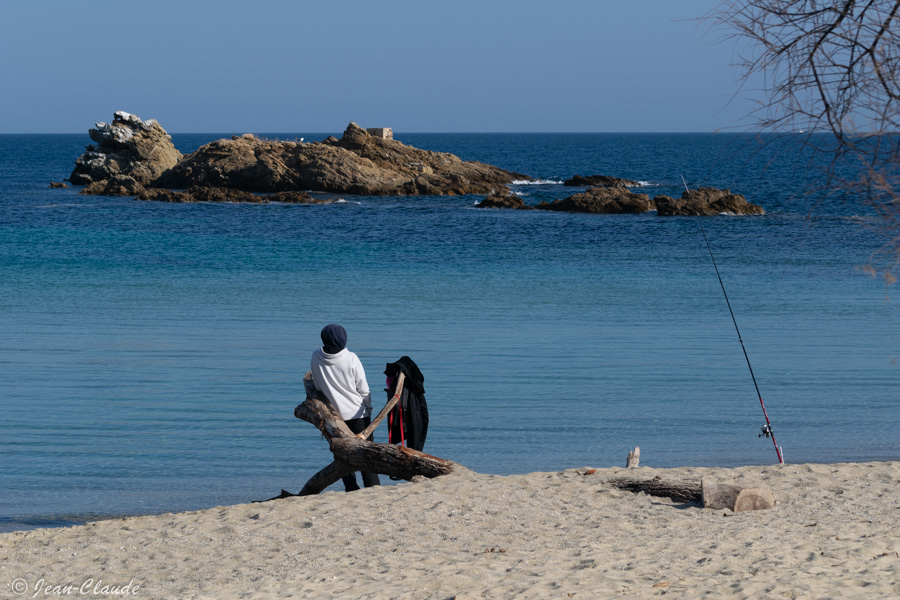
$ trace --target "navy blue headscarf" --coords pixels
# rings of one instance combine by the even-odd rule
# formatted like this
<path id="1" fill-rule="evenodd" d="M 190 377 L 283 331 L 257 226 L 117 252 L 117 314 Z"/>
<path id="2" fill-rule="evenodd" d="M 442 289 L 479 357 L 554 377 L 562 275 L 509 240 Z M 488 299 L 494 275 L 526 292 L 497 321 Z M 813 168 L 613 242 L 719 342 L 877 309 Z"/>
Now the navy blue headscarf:
<path id="1" fill-rule="evenodd" d="M 329 324 L 322 329 L 321 333 L 321 337 L 323 344 L 323 351 L 329 354 L 336 354 L 346 347 L 347 339 L 347 332 L 343 327 L 337 324 Z"/>

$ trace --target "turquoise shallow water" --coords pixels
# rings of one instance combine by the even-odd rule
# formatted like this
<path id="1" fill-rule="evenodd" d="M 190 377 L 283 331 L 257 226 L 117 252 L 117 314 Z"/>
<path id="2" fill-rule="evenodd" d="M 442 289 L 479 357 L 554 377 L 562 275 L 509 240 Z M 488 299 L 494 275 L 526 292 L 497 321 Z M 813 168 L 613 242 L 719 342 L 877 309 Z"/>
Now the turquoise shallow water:
<path id="1" fill-rule="evenodd" d="M 769 464 L 777 460 L 771 442 L 756 436 L 765 420 L 696 220 L 653 216 L 603 216 L 475 209 L 477 197 L 359 198 L 324 206 L 252 205 L 168 205 L 46 189 L 47 183 L 67 176 L 87 136 L 0 136 L 0 396 L 0 530 L 77 522 L 93 516 L 161 512 L 249 501 L 275 495 L 282 487 L 295 491 L 331 457 L 317 431 L 291 416 L 302 397 L 301 378 L 324 323 L 345 325 L 374 390 L 382 390 L 384 364 L 407 353 L 425 373 L 432 422 L 425 450 L 480 471 L 500 474 L 622 464 L 628 449 L 640 444 L 644 463 L 656 466 Z M 793 195 L 815 178 L 798 152 L 777 157 L 737 135 L 397 135 L 403 141 L 541 177 L 546 183 L 513 187 L 530 203 L 572 193 L 555 182 L 575 174 L 612 174 L 648 182 L 643 192 L 677 194 L 682 172 L 691 184 L 732 188 L 768 209 L 765 217 L 713 217 L 704 222 L 770 415 L 789 463 L 900 459 L 898 393 L 898 306 L 880 282 L 859 272 L 879 243 L 862 208 L 851 201 Z M 219 135 L 175 135 L 175 143 L 186 152 Z"/>

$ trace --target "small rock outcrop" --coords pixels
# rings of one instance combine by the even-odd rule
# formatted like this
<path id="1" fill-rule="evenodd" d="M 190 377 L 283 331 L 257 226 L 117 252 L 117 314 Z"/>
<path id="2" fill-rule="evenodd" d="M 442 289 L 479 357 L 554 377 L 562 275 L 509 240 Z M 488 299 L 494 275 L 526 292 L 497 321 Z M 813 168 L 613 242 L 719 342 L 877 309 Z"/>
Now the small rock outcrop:
<path id="1" fill-rule="evenodd" d="M 106 178 L 91 182 L 84 187 L 78 194 L 81 195 L 131 196 L 141 194 L 145 188 L 134 178 L 128 175 L 112 174 Z"/>
<path id="2" fill-rule="evenodd" d="M 133 195 L 154 182 L 163 173 L 177 164 L 183 156 L 172 144 L 171 138 L 155 120 L 143 121 L 135 115 L 122 111 L 117 111 L 111 124 L 97 123 L 95 128 L 88 131 L 95 144 L 87 146 L 85 153 L 77 159 L 70 180 L 73 184 L 90 186 L 81 192 L 116 195 Z"/>
<path id="3" fill-rule="evenodd" d="M 604 214 L 643 213 L 652 210 L 653 206 L 647 194 L 636 194 L 623 187 L 612 187 L 610 188 L 591 188 L 582 193 L 576 194 L 561 200 L 555 200 L 551 203 L 541 202 L 536 208 L 542 210 Z"/>
<path id="4" fill-rule="evenodd" d="M 654 201 L 659 216 L 712 216 L 724 213 L 740 215 L 761 215 L 766 213 L 762 207 L 748 202 L 743 195 L 733 194 L 728 189 L 724 190 L 713 188 L 700 188 L 683 191 L 681 198 L 677 199 L 662 195 L 654 197 Z"/>
<path id="5" fill-rule="evenodd" d="M 303 192 L 288 191 L 267 195 L 259 195 L 239 190 L 217 187 L 203 187 L 195 186 L 185 190 L 172 190 L 153 188 L 145 190 L 137 197 L 141 200 L 151 200 L 176 203 L 218 202 L 264 203 L 275 202 L 301 204 L 324 204 L 336 201 L 332 199 L 315 199 Z"/>
<path id="6" fill-rule="evenodd" d="M 565 186 L 604 187 L 635 187 L 639 185 L 639 182 L 610 176 L 598 175 L 584 176 L 576 175 L 562 183 Z"/>
<path id="7" fill-rule="evenodd" d="M 70 187 L 65 183 L 63 182 L 59 182 L 51 181 L 49 185 L 49 188 L 58 189 L 62 189 Z"/>
<path id="8" fill-rule="evenodd" d="M 543 210 L 603 214 L 635 214 L 648 212 L 655 208 L 659 216 L 712 216 L 722 214 L 751 215 L 760 215 L 766 213 L 762 207 L 747 202 L 744 196 L 715 188 L 701 188 L 684 192 L 679 200 L 663 195 L 657 196 L 651 200 L 646 194 L 636 194 L 623 187 L 593 187 L 584 192 L 551 202 L 542 202 L 535 207 L 525 205 L 519 197 L 505 195 L 501 193 L 486 197 L 478 206 L 485 208 L 536 209 Z"/>
<path id="9" fill-rule="evenodd" d="M 516 196 L 505 193 L 497 193 L 485 198 L 475 206 L 482 208 L 501 208 L 508 209 L 531 210 L 535 208 L 525 204 L 522 199 Z"/>

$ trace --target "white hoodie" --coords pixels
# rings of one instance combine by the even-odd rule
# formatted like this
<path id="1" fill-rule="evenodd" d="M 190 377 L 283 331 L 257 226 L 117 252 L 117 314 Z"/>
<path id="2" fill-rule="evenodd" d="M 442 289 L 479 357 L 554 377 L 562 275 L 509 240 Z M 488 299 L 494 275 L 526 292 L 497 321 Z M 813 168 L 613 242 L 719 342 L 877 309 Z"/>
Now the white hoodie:
<path id="1" fill-rule="evenodd" d="M 344 420 L 356 419 L 371 415 L 371 396 L 363 367 L 357 355 L 345 348 L 335 354 L 327 354 L 321 347 L 312 352 L 311 371 L 315 386 L 328 398 Z"/>

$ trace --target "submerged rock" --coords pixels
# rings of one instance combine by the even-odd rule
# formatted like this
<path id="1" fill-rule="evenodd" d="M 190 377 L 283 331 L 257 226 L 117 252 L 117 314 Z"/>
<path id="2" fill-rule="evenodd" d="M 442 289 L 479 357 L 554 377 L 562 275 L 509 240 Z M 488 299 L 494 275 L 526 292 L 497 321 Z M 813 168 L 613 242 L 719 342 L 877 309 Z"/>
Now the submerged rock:
<path id="1" fill-rule="evenodd" d="M 133 187 L 132 183 L 118 184 L 109 183 L 119 176 L 128 177 L 141 187 L 151 184 L 164 172 L 177 164 L 183 156 L 172 144 L 171 137 L 154 119 L 143 121 L 135 115 L 122 111 L 117 111 L 111 124 L 97 123 L 95 128 L 89 130 L 89 135 L 96 144 L 89 145 L 83 155 L 77 159 L 70 180 L 73 184 L 82 185 L 99 184 L 90 189 L 98 191 L 83 190 L 82 193 L 95 193 L 115 195 L 134 195 L 132 191 L 122 194 L 114 194 L 115 190 Z"/>
<path id="2" fill-rule="evenodd" d="M 611 188 L 591 188 L 582 193 L 576 194 L 561 200 L 555 200 L 551 203 L 541 202 L 536 208 L 540 210 L 604 214 L 643 213 L 652 210 L 653 206 L 647 194 L 636 194 L 623 187 L 613 187 Z"/>
<path id="3" fill-rule="evenodd" d="M 677 199 L 662 195 L 654 197 L 654 201 L 659 216 L 712 216 L 724 213 L 743 215 L 760 215 L 765 214 L 764 209 L 760 206 L 747 202 L 743 195 L 733 194 L 728 189 L 724 190 L 713 188 L 699 188 L 683 192 L 681 198 Z"/>
<path id="4" fill-rule="evenodd" d="M 584 176 L 576 175 L 562 183 L 564 186 L 607 187 L 635 187 L 639 185 L 639 182 L 610 176 L 598 175 Z"/>
<path id="5" fill-rule="evenodd" d="M 524 204 L 521 198 L 507 193 L 496 193 L 485 198 L 475 206 L 482 208 L 503 208 L 508 209 L 531 210 L 535 207 Z"/>

